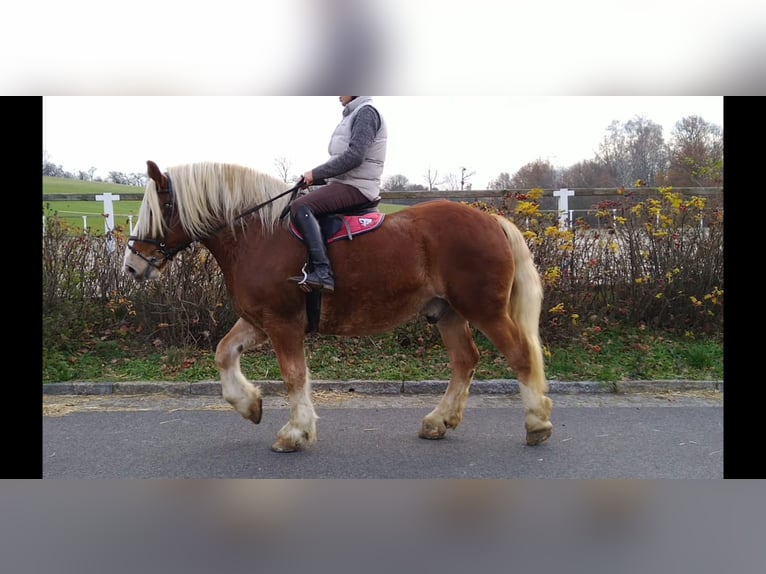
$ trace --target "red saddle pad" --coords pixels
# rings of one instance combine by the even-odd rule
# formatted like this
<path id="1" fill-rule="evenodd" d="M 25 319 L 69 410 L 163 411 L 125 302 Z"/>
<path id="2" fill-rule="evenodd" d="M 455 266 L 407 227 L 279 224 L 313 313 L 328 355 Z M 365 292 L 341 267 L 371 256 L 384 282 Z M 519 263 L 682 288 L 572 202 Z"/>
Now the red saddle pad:
<path id="1" fill-rule="evenodd" d="M 368 213 L 355 215 L 334 215 L 323 218 L 320 222 L 326 241 L 328 244 L 338 240 L 346 239 L 350 239 L 358 235 L 370 232 L 381 226 L 386 214 L 379 212 Z M 291 220 L 290 225 L 290 230 L 298 239 L 303 240 L 302 236 Z"/>

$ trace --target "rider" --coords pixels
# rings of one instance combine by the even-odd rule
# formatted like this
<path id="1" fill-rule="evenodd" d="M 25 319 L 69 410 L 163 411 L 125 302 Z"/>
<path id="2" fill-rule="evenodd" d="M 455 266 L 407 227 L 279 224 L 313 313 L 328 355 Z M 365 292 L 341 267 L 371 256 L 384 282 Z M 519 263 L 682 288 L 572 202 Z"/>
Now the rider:
<path id="1" fill-rule="evenodd" d="M 386 155 L 387 133 L 386 123 L 374 105 L 371 96 L 338 96 L 344 108 L 341 120 L 331 137 L 328 150 L 331 157 L 327 162 L 303 174 L 302 188 L 305 189 L 315 184 L 321 186 L 295 199 L 290 206 L 291 219 L 302 235 L 308 247 L 309 258 L 314 270 L 306 275 L 290 277 L 289 280 L 312 289 L 328 292 L 334 292 L 334 277 L 317 217 L 324 214 L 336 212 L 362 205 L 379 199 L 381 178 Z"/>

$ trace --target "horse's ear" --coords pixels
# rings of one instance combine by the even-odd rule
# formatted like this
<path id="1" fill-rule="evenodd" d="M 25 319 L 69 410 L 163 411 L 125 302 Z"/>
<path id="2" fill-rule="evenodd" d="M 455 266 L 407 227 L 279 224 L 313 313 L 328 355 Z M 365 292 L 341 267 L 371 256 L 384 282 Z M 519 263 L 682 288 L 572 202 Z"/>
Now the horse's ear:
<path id="1" fill-rule="evenodd" d="M 150 179 L 154 180 L 158 190 L 165 188 L 164 184 L 164 177 L 156 163 L 148 159 L 147 164 L 147 174 Z"/>
<path id="2" fill-rule="evenodd" d="M 147 163 L 147 174 L 150 178 L 155 179 L 159 176 L 161 176 L 161 172 L 159 168 L 155 162 L 148 160 Z"/>

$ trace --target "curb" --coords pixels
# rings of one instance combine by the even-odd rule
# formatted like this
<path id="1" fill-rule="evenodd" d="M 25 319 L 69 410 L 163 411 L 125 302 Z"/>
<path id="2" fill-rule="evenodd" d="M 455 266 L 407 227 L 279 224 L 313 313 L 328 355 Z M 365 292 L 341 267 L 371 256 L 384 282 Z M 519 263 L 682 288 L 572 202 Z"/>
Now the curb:
<path id="1" fill-rule="evenodd" d="M 201 396 L 222 396 L 222 383 L 211 381 L 197 382 L 81 382 L 51 383 L 42 385 L 43 395 L 144 395 Z M 706 391 L 723 392 L 723 381 L 696 381 L 680 380 L 601 382 L 567 382 L 551 380 L 549 386 L 549 394 L 622 394 L 638 392 L 667 392 Z M 398 395 L 443 394 L 446 390 L 449 381 L 436 380 L 414 381 L 385 381 L 367 380 L 335 381 L 312 380 L 312 390 L 367 395 Z M 471 394 L 486 394 L 511 395 L 519 393 L 519 381 L 514 379 L 474 380 L 470 389 Z M 263 396 L 283 395 L 285 390 L 283 381 L 251 381 L 262 389 Z"/>

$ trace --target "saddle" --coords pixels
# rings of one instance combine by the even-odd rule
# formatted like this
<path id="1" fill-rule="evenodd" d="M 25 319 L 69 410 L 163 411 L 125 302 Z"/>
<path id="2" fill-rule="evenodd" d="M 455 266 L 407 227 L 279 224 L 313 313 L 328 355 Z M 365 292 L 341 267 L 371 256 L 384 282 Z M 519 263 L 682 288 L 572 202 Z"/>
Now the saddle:
<path id="1" fill-rule="evenodd" d="M 378 210 L 379 199 L 347 210 L 322 215 L 317 218 L 325 243 L 328 245 L 336 241 L 345 239 L 351 240 L 356 236 L 373 231 L 382 225 L 386 215 Z M 290 220 L 289 227 L 292 234 L 302 242 L 303 236 Z"/>
<path id="2" fill-rule="evenodd" d="M 324 240 L 327 245 L 339 240 L 351 240 L 356 236 L 374 231 L 382 225 L 386 215 L 378 210 L 379 198 L 370 202 L 350 209 L 322 215 L 317 218 Z M 312 334 L 317 332 L 320 318 L 322 291 L 311 291 L 306 296 L 306 308 L 308 321 L 307 332 Z M 301 234 L 290 220 L 289 229 L 293 236 L 305 243 Z"/>

